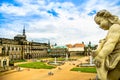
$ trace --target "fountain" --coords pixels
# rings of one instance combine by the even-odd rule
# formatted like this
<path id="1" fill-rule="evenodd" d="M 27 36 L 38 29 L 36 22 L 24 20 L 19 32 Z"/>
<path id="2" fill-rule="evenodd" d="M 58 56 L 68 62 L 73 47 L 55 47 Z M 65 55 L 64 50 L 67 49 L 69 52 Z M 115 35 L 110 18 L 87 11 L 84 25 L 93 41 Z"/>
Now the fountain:
<path id="1" fill-rule="evenodd" d="M 93 64 L 93 58 L 94 57 L 90 56 L 90 63 L 89 61 L 90 64 L 88 65 L 95 66 L 94 62 Z"/>
<path id="2" fill-rule="evenodd" d="M 54 64 L 58 64 L 56 62 L 56 56 L 55 59 Z"/>
<path id="3" fill-rule="evenodd" d="M 68 54 L 66 52 L 66 61 L 68 61 Z"/>
<path id="4" fill-rule="evenodd" d="M 57 58 L 55 56 L 54 61 L 48 62 L 48 64 L 52 65 L 59 66 L 64 64 L 65 63 L 61 61 L 57 61 Z"/>
<path id="5" fill-rule="evenodd" d="M 89 63 L 81 63 L 80 66 L 85 67 L 92 67 L 96 65 L 93 63 L 93 58 L 90 54 L 89 59 Z"/>

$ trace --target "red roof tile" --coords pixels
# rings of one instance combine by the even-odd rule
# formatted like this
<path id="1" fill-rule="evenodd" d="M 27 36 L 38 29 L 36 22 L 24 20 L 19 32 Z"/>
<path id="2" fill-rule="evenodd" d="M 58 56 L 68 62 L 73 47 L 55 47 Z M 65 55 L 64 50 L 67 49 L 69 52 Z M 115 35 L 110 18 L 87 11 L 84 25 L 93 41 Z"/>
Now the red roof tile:
<path id="1" fill-rule="evenodd" d="M 73 45 L 71 44 L 70 44 L 65 45 L 69 48 L 80 47 L 85 47 L 85 45 L 81 43 L 77 43 Z"/>

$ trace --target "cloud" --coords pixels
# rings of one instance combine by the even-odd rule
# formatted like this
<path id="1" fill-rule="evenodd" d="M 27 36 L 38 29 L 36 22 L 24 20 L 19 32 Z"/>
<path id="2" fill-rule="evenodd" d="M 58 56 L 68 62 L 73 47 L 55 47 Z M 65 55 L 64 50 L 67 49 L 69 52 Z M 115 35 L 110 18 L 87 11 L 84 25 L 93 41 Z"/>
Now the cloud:
<path id="1" fill-rule="evenodd" d="M 27 38 L 30 42 L 32 40 L 34 41 L 45 42 L 48 40 L 50 40 L 53 44 L 56 43 L 59 45 L 62 45 L 72 43 L 72 44 L 77 43 L 81 43 L 83 40 L 86 44 L 87 43 L 90 41 L 96 44 L 99 42 L 99 39 L 104 38 L 105 34 L 106 36 L 106 31 L 104 31 L 100 29 L 99 28 L 94 21 L 94 16 L 96 13 L 98 11 L 102 9 L 106 9 L 113 13 L 114 14 L 120 16 L 119 12 L 120 12 L 119 8 L 120 8 L 119 2 L 118 0 L 110 1 L 112 0 L 107 1 L 103 0 L 97 1 L 99 0 L 92 0 L 84 1 L 80 3 L 76 4 L 77 3 L 73 1 L 75 0 L 57 1 L 59 0 L 14 0 L 14 3 L 20 4 L 20 6 L 18 6 L 11 3 L 2 2 L 1 6 L 0 7 L 0 29 L 2 34 L 4 34 L 5 35 L 0 35 L 0 37 L 6 37 L 10 38 L 13 37 L 18 34 L 22 33 L 22 30 L 24 25 L 26 26 L 26 30 Z"/>

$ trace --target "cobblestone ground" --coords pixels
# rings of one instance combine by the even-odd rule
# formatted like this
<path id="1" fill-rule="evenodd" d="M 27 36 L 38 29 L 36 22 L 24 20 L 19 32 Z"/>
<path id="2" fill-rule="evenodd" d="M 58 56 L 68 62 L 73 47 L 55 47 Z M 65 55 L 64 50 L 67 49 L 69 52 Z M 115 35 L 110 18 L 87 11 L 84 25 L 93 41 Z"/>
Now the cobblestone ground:
<path id="1" fill-rule="evenodd" d="M 48 70 L 50 69 L 27 69 L 25 68 L 21 71 L 19 71 L 13 70 L 13 73 L 11 70 L 11 73 L 10 74 L 0 75 L 0 80 L 91 80 L 95 78 L 96 74 L 92 73 L 86 73 L 80 72 L 70 71 L 70 69 L 71 69 L 81 62 L 82 60 L 82 62 L 86 62 L 86 59 L 88 59 L 88 57 L 85 57 L 78 60 L 79 61 L 66 62 L 65 64 L 54 69 Z M 52 75 L 48 75 L 48 72 L 52 72 L 54 74 Z M 73 65 L 74 64 L 76 65 Z"/>

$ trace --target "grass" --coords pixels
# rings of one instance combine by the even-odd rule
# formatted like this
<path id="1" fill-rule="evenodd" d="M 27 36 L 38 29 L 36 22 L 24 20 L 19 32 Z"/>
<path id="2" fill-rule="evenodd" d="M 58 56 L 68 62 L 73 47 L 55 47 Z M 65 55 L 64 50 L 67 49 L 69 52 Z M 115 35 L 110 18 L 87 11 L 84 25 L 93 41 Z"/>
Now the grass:
<path id="1" fill-rule="evenodd" d="M 51 66 L 46 64 L 42 62 L 30 62 L 32 63 L 20 64 L 17 66 L 22 67 L 29 68 L 38 69 L 50 69 L 55 68 L 55 66 Z"/>
<path id="2" fill-rule="evenodd" d="M 82 67 L 78 68 L 72 68 L 71 71 L 77 71 L 90 73 L 97 73 L 96 68 L 94 67 Z"/>
<path id="3" fill-rule="evenodd" d="M 10 63 L 14 63 L 21 62 L 26 62 L 26 60 L 21 60 L 23 59 L 19 60 L 11 60 Z"/>

